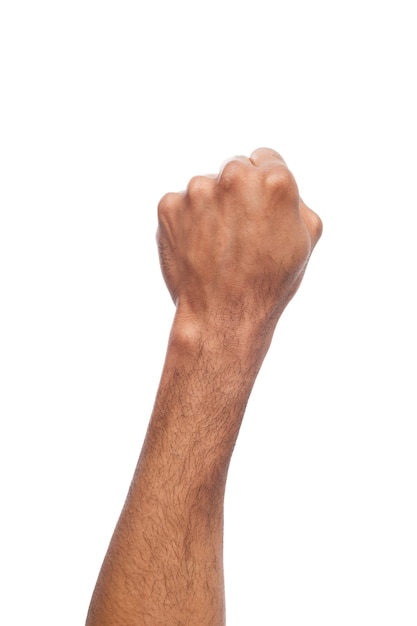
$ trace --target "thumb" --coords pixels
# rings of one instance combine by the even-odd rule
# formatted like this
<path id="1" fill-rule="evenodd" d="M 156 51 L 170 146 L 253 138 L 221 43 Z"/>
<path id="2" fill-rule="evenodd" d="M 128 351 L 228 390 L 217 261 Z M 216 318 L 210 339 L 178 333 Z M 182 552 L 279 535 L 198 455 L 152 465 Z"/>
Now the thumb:
<path id="1" fill-rule="evenodd" d="M 318 214 L 313 211 L 305 205 L 305 204 L 300 197 L 300 210 L 301 216 L 310 235 L 312 244 L 313 249 L 322 235 L 323 228 L 323 224 L 321 219 Z"/>

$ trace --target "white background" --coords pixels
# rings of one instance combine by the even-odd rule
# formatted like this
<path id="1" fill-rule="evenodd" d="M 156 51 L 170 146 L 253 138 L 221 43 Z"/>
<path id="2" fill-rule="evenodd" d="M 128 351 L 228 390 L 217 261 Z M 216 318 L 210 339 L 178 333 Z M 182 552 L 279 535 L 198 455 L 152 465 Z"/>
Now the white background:
<path id="1" fill-rule="evenodd" d="M 157 388 L 173 307 L 160 275 L 154 239 L 157 201 L 166 191 L 182 189 L 193 174 L 215 172 L 225 158 L 267 145 L 281 152 L 297 178 L 303 199 L 323 217 L 325 230 L 297 296 L 285 312 L 251 398 L 231 467 L 227 492 L 225 549 L 228 625 L 415 626 L 417 619 L 417 474 L 415 189 L 416 173 L 416 24 L 413 1 L 243 1 L 37 1 L 2 0 L 0 11 L 0 199 L 1 521 L 0 550 L 1 586 L 0 623 L 9 625 L 82 625 L 95 581 L 134 468 Z"/>

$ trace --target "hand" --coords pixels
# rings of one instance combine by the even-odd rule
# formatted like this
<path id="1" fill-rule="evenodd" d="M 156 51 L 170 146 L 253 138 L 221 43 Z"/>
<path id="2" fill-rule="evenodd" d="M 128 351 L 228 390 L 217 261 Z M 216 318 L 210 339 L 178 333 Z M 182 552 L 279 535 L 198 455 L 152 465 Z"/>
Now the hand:
<path id="1" fill-rule="evenodd" d="M 157 236 L 161 267 L 165 281 L 180 315 L 189 321 L 227 326 L 245 324 L 274 326 L 285 307 L 297 290 L 314 247 L 321 235 L 322 225 L 320 218 L 304 204 L 300 198 L 296 182 L 281 156 L 271 149 L 261 148 L 254 151 L 250 157 L 237 157 L 225 163 L 218 176 L 200 176 L 192 178 L 185 192 L 166 194 L 159 203 L 159 226 Z"/>

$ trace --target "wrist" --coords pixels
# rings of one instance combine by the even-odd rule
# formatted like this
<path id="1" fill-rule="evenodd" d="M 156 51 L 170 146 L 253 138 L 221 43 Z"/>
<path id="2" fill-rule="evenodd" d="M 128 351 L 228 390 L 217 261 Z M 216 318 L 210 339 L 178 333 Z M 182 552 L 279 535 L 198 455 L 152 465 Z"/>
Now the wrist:
<path id="1" fill-rule="evenodd" d="M 175 346 L 186 352 L 193 352 L 197 349 L 203 349 L 214 357 L 221 356 L 221 363 L 236 360 L 243 360 L 248 365 L 260 365 L 264 358 L 271 342 L 275 325 L 262 320 L 222 314 L 217 311 L 213 311 L 197 315 L 183 307 L 178 306 L 172 326 L 170 338 L 170 345 Z"/>

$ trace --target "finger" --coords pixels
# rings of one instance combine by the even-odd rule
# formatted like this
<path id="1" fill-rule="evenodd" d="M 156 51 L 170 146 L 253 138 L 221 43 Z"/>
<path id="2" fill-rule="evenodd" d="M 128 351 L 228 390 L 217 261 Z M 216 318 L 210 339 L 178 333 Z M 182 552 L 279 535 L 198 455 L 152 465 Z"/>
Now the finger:
<path id="1" fill-rule="evenodd" d="M 234 164 L 238 166 L 242 165 L 245 166 L 250 166 L 251 164 L 250 159 L 247 157 L 243 155 L 237 155 L 235 156 L 224 160 L 220 167 L 218 177 L 222 177 L 221 176 L 225 168 L 228 169 L 226 168 L 232 169 Z M 229 167 L 229 164 L 231 164 L 232 168 Z"/>
<path id="2" fill-rule="evenodd" d="M 283 158 L 279 153 L 272 149 L 264 147 L 262 147 L 253 151 L 249 159 L 252 164 L 258 167 L 280 164 L 286 166 L 286 164 Z"/>
<path id="3" fill-rule="evenodd" d="M 304 202 L 300 198 L 300 209 L 301 215 L 308 231 L 309 232 L 313 248 L 314 248 L 317 243 L 322 235 L 323 228 L 323 224 L 321 218 L 316 213 L 306 206 Z"/>
<path id="4" fill-rule="evenodd" d="M 161 221 L 167 216 L 178 210 L 182 202 L 183 192 L 168 192 L 161 198 L 159 202 L 157 207 L 158 221 Z"/>
<path id="5" fill-rule="evenodd" d="M 248 157 L 244 156 L 236 156 L 223 162 L 217 180 L 220 186 L 224 190 L 228 190 L 235 189 L 243 184 L 248 175 L 248 169 L 253 167 Z"/>
<path id="6" fill-rule="evenodd" d="M 213 176 L 207 175 L 204 176 L 200 175 L 191 178 L 187 186 L 185 194 L 191 201 L 200 202 L 200 203 L 210 198 L 215 184 Z"/>

